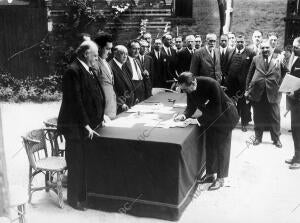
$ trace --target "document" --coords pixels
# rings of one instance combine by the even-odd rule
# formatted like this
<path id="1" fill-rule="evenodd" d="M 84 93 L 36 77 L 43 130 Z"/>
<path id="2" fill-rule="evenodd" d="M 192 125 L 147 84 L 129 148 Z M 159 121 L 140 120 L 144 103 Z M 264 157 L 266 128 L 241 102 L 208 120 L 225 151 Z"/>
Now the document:
<path id="1" fill-rule="evenodd" d="M 286 74 L 286 75 L 283 80 L 279 89 L 279 92 L 283 92 L 285 93 L 289 92 L 293 92 L 299 89 L 300 89 L 300 78 L 298 78 L 289 74 Z"/>

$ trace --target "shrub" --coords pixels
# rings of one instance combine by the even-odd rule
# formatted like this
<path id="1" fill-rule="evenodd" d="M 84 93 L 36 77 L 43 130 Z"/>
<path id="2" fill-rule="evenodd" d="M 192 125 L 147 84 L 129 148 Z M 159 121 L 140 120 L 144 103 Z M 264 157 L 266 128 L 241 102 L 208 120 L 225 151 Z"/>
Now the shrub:
<path id="1" fill-rule="evenodd" d="M 17 79 L 13 77 L 7 73 L 2 73 L 0 76 L 0 101 L 17 102 L 24 102 L 29 101 L 34 102 L 38 102 L 57 101 L 61 99 L 61 76 L 56 75 L 52 75 L 45 77 L 28 77 L 24 79 Z"/>

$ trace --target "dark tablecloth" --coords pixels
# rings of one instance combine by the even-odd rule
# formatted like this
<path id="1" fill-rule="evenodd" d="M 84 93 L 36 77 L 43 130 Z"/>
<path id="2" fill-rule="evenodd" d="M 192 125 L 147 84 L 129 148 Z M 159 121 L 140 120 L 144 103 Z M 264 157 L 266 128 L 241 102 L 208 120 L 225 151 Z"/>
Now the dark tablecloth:
<path id="1" fill-rule="evenodd" d="M 204 172 L 205 156 L 205 138 L 201 128 L 193 125 L 186 128 L 173 128 L 165 129 L 161 128 L 145 127 L 144 124 L 137 124 L 130 128 L 125 128 L 105 127 L 99 130 L 101 137 L 94 138 L 89 146 L 87 154 L 87 175 L 88 197 L 88 207 L 96 209 L 124 213 L 138 216 L 159 218 L 170 220 L 178 220 L 185 208 L 189 203 L 196 188 L 196 178 Z M 176 102 L 186 100 L 185 94 L 164 93 L 153 96 L 146 101 L 158 101 L 166 105 L 173 106 L 167 99 L 176 99 Z M 159 114 L 160 118 L 167 119 L 173 115 L 167 114 Z M 117 117 L 126 117 L 130 113 L 122 113 Z M 183 111 L 183 108 L 176 108 L 177 113 Z"/>

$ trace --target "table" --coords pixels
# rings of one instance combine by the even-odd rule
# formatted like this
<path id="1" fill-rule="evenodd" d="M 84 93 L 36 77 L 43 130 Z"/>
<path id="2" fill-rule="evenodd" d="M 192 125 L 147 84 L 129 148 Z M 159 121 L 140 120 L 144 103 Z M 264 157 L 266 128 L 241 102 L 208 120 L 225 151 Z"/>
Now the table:
<path id="1" fill-rule="evenodd" d="M 144 124 L 138 124 L 130 128 L 105 127 L 98 130 L 101 136 L 93 139 L 89 145 L 87 155 L 87 175 L 88 207 L 95 209 L 113 212 L 118 212 L 137 216 L 150 217 L 171 220 L 178 220 L 186 207 L 191 202 L 196 186 L 196 178 L 203 173 L 205 164 L 205 136 L 202 129 L 195 125 L 184 128 L 171 128 L 167 129 L 161 128 L 145 127 Z M 162 103 L 166 106 L 172 106 L 173 102 L 168 102 L 168 99 L 176 99 L 176 102 L 181 101 L 186 101 L 186 95 L 173 93 L 161 93 L 146 100 L 152 102 L 158 101 Z M 168 119 L 173 116 L 169 114 L 158 114 L 161 119 Z M 129 113 L 122 113 L 117 117 L 126 117 L 130 115 Z M 173 108 L 178 112 L 182 112 L 184 108 Z"/>

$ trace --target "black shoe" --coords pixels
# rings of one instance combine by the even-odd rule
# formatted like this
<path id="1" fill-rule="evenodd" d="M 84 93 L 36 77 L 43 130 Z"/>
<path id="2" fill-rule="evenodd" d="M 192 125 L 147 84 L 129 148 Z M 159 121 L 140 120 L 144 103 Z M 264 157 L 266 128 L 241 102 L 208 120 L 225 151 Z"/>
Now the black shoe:
<path id="1" fill-rule="evenodd" d="M 289 164 L 293 164 L 294 162 L 294 158 L 290 159 L 285 160 L 285 163 Z"/>
<path id="2" fill-rule="evenodd" d="M 258 145 L 263 141 L 260 139 L 256 138 L 253 142 L 254 147 L 255 146 Z"/>
<path id="3" fill-rule="evenodd" d="M 274 141 L 273 144 L 278 148 L 282 148 L 282 142 L 281 144 L 280 140 L 276 140 L 278 141 Z"/>
<path id="4" fill-rule="evenodd" d="M 242 126 L 241 130 L 244 132 L 247 132 L 247 127 L 243 125 Z"/>
<path id="5" fill-rule="evenodd" d="M 70 202 L 70 206 L 77 210 L 81 211 L 85 211 L 86 209 L 83 203 L 81 202 L 76 202 L 75 204 L 71 203 Z"/>
<path id="6" fill-rule="evenodd" d="M 198 182 L 198 183 L 203 184 L 208 183 L 212 183 L 216 180 L 215 179 L 214 175 L 206 175 L 202 177 Z"/>
<path id="7" fill-rule="evenodd" d="M 216 190 L 224 186 L 224 178 L 217 178 L 214 182 L 208 189 L 209 191 Z"/>
<path id="8" fill-rule="evenodd" d="M 293 163 L 289 166 L 289 169 L 300 169 L 300 163 L 295 162 Z"/>

